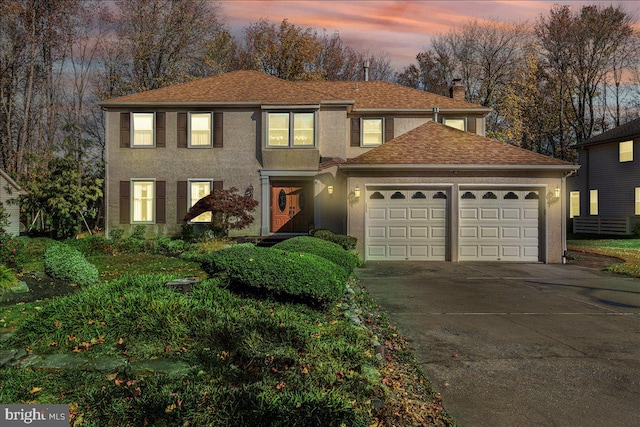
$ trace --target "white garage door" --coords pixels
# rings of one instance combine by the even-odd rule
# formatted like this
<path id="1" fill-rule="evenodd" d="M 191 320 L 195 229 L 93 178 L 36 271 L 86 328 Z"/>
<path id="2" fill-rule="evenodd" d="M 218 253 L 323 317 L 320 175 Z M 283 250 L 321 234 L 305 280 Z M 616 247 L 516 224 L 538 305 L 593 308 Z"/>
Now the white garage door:
<path id="1" fill-rule="evenodd" d="M 445 260 L 446 256 L 447 226 L 447 195 L 445 191 L 417 189 L 386 189 L 367 191 L 366 228 L 366 260 Z"/>
<path id="2" fill-rule="evenodd" d="M 515 261 L 539 261 L 539 191 L 514 191 L 474 190 L 470 191 L 460 190 L 459 217 L 459 261 L 484 260 Z"/>

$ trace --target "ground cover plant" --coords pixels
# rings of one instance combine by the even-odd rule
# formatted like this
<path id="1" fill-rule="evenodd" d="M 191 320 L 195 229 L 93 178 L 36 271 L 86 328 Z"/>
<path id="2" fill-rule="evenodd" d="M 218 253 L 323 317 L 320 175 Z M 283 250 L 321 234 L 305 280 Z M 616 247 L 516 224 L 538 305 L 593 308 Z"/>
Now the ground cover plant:
<path id="1" fill-rule="evenodd" d="M 621 263 L 615 263 L 609 266 L 605 267 L 605 270 L 634 277 L 640 277 L 640 239 L 573 239 L 567 241 L 567 246 L 569 250 L 577 252 L 584 252 L 613 257 L 623 260 Z"/>
<path id="2" fill-rule="evenodd" d="M 84 255 L 75 249 L 63 243 L 55 242 L 47 247 L 44 254 L 44 262 L 45 272 L 51 277 L 72 282 L 81 286 L 85 286 L 93 284 L 98 280 L 99 273 L 96 267 L 85 259 Z"/>
<path id="3" fill-rule="evenodd" d="M 146 253 L 120 253 L 116 255 L 96 254 L 87 258 L 99 268 L 101 278 L 96 285 L 80 287 L 69 296 L 6 307 L 0 313 L 0 333 L 14 332 L 0 340 L 0 352 L 18 348 L 26 356 L 14 365 L 0 366 L 0 403 L 69 403 L 75 426 L 131 425 L 338 426 L 378 426 L 453 425 L 414 362 L 407 344 L 376 307 L 374 302 L 352 279 L 343 298 L 319 311 L 305 304 L 235 294 L 222 277 L 202 280 L 188 294 L 163 286 L 172 277 L 206 276 L 196 263 L 181 259 Z M 39 249 L 26 248 L 27 252 L 42 254 L 50 241 L 35 241 Z M 59 360 L 82 366 L 74 369 L 57 366 Z M 161 270 L 170 274 L 152 274 Z"/>

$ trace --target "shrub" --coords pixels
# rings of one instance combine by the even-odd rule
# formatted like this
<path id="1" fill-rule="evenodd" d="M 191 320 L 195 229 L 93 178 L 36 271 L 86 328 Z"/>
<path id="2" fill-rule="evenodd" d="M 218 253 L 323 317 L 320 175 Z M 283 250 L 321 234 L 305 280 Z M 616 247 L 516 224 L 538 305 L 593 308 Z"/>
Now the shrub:
<path id="1" fill-rule="evenodd" d="M 13 270 L 20 272 L 25 261 L 23 253 L 24 251 L 24 245 L 21 240 L 4 233 L 0 233 L 0 262 Z"/>
<path id="2" fill-rule="evenodd" d="M 329 230 L 323 229 L 317 229 L 310 234 L 314 237 L 332 242 L 338 244 L 348 251 L 355 249 L 357 244 L 357 239 L 354 237 L 335 233 Z"/>
<path id="3" fill-rule="evenodd" d="M 175 240 L 167 237 L 163 237 L 156 240 L 156 250 L 160 253 L 165 255 L 174 257 L 179 255 L 187 250 L 189 246 L 185 241 L 178 239 Z"/>
<path id="4" fill-rule="evenodd" d="M 100 235 L 91 235 L 83 238 L 69 239 L 65 241 L 66 244 L 76 249 L 86 256 L 90 256 L 106 254 L 112 254 L 112 243 Z"/>
<path id="5" fill-rule="evenodd" d="M 142 225 L 138 225 L 136 226 L 135 226 L 130 237 L 131 238 L 135 239 L 144 240 L 145 239 L 146 227 Z"/>
<path id="6" fill-rule="evenodd" d="M 313 305 L 320 305 L 334 302 L 344 295 L 347 276 L 343 270 L 335 268 L 335 264 L 319 256 L 306 253 L 294 253 L 272 248 L 257 247 L 251 244 L 240 244 L 218 251 L 199 256 L 200 265 L 210 276 L 222 272 L 226 273 L 233 283 L 239 284 L 277 296 L 284 296 L 309 303 Z"/>
<path id="7" fill-rule="evenodd" d="M 99 274 L 97 268 L 86 260 L 84 256 L 77 250 L 65 244 L 57 242 L 48 247 L 45 252 L 44 257 L 45 272 L 51 277 L 62 280 L 70 281 L 79 285 L 90 285 L 94 283 L 98 280 Z"/>
<path id="8" fill-rule="evenodd" d="M 305 236 L 299 236 L 280 242 L 273 247 L 290 252 L 308 253 L 320 256 L 330 261 L 343 268 L 348 275 L 352 273 L 354 268 L 359 265 L 359 260 L 357 256 L 351 252 L 347 252 L 338 244 L 325 240 L 313 237 Z"/>
<path id="9" fill-rule="evenodd" d="M 120 229 L 114 229 L 109 231 L 109 238 L 116 241 L 121 239 L 124 233 L 124 230 Z"/>
<path id="10" fill-rule="evenodd" d="M 18 285 L 18 281 L 12 269 L 0 263 L 0 290 L 4 289 L 8 289 L 14 287 Z"/>

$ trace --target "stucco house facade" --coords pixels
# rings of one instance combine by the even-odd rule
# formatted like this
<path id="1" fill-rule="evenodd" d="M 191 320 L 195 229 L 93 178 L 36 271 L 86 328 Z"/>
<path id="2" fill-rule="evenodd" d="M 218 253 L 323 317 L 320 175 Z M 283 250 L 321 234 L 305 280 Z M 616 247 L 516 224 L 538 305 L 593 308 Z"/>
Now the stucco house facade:
<path id="1" fill-rule="evenodd" d="M 21 188 L 4 170 L 0 169 L 0 201 L 9 217 L 8 219 L 9 223 L 4 229 L 5 233 L 9 234 L 13 236 L 18 236 L 20 232 L 20 208 L 18 204 L 14 202 L 23 191 Z"/>
<path id="2" fill-rule="evenodd" d="M 569 216 L 573 221 L 573 231 L 577 233 L 630 235 L 634 233 L 640 214 L 640 122 L 639 118 L 588 139 L 573 146 L 576 150 L 580 168 L 576 175 L 568 179 L 569 189 Z"/>
<path id="3" fill-rule="evenodd" d="M 578 166 L 484 138 L 486 116 L 491 110 L 464 101 L 464 87 L 454 84 L 449 98 L 385 82 L 358 81 L 342 82 L 289 82 L 254 71 L 238 71 L 105 101 L 107 140 L 106 228 L 127 230 L 143 224 L 149 236 L 170 235 L 178 232 L 187 209 L 213 189 L 234 187 L 253 196 L 260 203 L 253 224 L 238 234 L 252 236 L 306 233 L 313 228 L 324 228 L 358 237 L 359 252 L 365 260 L 487 260 L 561 262 L 564 248 L 564 178 Z M 207 215 L 195 221 L 209 221 Z"/>

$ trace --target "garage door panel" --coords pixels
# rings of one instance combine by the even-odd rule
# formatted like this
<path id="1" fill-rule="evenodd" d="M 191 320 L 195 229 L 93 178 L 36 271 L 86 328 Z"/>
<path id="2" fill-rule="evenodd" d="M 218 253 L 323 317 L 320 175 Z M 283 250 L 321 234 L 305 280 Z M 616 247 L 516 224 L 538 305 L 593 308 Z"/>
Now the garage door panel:
<path id="1" fill-rule="evenodd" d="M 400 227 L 390 226 L 392 227 L 388 227 L 389 238 L 391 239 L 396 238 L 401 238 L 403 239 L 407 237 L 407 228 L 405 227 Z"/>
<path id="2" fill-rule="evenodd" d="M 459 200 L 459 261 L 481 260 L 534 261 L 539 261 L 539 207 L 537 199 L 526 199 L 527 195 L 534 192 L 515 190 L 493 190 L 489 189 L 478 191 L 460 191 L 461 196 Z M 473 195 L 475 199 L 471 197 L 469 193 Z M 480 213 L 474 216 L 474 212 Z"/>
<path id="3" fill-rule="evenodd" d="M 521 235 L 521 229 L 517 227 L 509 227 L 505 226 L 501 228 L 502 234 L 501 238 L 508 239 L 520 239 Z M 536 228 L 536 232 L 537 234 L 537 230 Z"/>
<path id="4" fill-rule="evenodd" d="M 480 230 L 480 237 L 483 238 L 498 238 L 499 236 L 499 228 L 497 227 L 481 227 Z"/>
<path id="5" fill-rule="evenodd" d="M 369 219 L 386 219 L 387 217 L 386 212 L 387 214 L 387 209 L 385 208 L 369 208 L 368 212 L 369 216 L 368 214 Z"/>
<path id="6" fill-rule="evenodd" d="M 407 209 L 405 208 L 389 208 L 388 211 L 388 216 L 390 220 L 405 219 L 407 218 Z"/>
<path id="7" fill-rule="evenodd" d="M 477 220 L 478 218 L 478 209 L 474 208 L 460 208 L 460 214 L 459 214 L 461 219 L 472 219 Z"/>
<path id="8" fill-rule="evenodd" d="M 440 196 L 433 198 L 437 191 L 419 190 L 374 190 L 366 193 L 367 208 L 366 223 L 366 252 L 368 260 L 445 260 L 447 244 L 447 212 L 448 200 Z"/>
<path id="9" fill-rule="evenodd" d="M 495 220 L 499 219 L 499 210 L 496 208 L 481 208 L 480 214 L 480 218 L 483 220 Z"/>

